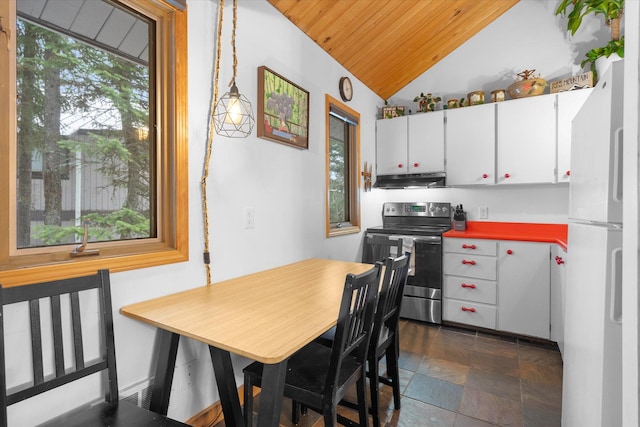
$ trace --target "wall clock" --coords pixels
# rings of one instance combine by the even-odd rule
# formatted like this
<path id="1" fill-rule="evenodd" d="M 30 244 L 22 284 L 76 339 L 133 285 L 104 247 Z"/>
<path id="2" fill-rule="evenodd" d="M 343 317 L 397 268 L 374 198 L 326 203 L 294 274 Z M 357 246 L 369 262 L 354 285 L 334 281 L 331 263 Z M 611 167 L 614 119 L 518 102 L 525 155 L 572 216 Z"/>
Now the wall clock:
<path id="1" fill-rule="evenodd" d="M 340 95 L 343 101 L 347 102 L 351 100 L 353 96 L 353 89 L 352 84 L 349 78 L 347 77 L 341 77 L 339 83 L 339 89 Z"/>

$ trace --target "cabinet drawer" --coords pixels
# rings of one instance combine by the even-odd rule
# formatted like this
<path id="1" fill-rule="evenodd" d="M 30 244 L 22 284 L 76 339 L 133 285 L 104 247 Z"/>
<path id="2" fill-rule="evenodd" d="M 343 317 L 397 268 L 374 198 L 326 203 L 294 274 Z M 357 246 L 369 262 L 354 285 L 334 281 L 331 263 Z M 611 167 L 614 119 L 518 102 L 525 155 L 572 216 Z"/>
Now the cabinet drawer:
<path id="1" fill-rule="evenodd" d="M 443 248 L 444 252 L 459 253 L 495 256 L 497 253 L 497 242 L 493 240 L 479 239 L 448 238 L 447 238 L 444 239 Z"/>
<path id="2" fill-rule="evenodd" d="M 470 277 L 491 280 L 496 280 L 496 258 L 487 256 L 483 256 L 447 253 L 443 256 L 443 268 L 444 274 L 459 276 Z"/>
<path id="3" fill-rule="evenodd" d="M 443 320 L 466 324 L 491 329 L 496 329 L 496 307 L 479 303 L 472 303 L 444 298 L 443 304 Z"/>
<path id="4" fill-rule="evenodd" d="M 491 304 L 496 304 L 497 299 L 497 295 L 496 291 L 497 287 L 496 282 L 492 281 L 474 278 L 471 279 L 462 277 L 445 275 L 443 289 L 443 294 L 445 298 L 452 298 L 461 300 Z"/>

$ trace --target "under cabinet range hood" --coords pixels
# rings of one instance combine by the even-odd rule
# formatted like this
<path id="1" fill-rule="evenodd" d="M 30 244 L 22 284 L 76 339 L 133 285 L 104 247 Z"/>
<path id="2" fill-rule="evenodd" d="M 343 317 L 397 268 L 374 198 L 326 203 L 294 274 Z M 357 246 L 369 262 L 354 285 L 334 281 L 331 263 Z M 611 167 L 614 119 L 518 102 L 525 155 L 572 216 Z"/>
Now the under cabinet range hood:
<path id="1" fill-rule="evenodd" d="M 409 174 L 391 175 L 377 175 L 374 187 L 384 189 L 395 189 L 418 188 L 426 188 L 443 187 L 445 186 L 446 174 L 443 172 L 434 172 L 432 173 Z"/>

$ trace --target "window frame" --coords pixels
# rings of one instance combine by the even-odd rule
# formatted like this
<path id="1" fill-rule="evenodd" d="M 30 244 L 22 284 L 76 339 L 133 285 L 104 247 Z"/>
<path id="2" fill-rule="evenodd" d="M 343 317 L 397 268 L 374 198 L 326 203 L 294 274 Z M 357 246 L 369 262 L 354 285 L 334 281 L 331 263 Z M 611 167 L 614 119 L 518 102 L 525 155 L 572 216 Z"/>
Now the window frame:
<path id="1" fill-rule="evenodd" d="M 325 96 L 325 105 L 326 163 L 325 167 L 326 177 L 326 210 L 325 214 L 326 230 L 326 237 L 331 237 L 349 234 L 359 233 L 361 231 L 360 206 L 360 178 L 361 174 L 360 165 L 360 114 L 326 93 Z M 349 151 L 350 155 L 349 168 L 349 183 L 348 187 L 349 199 L 349 225 L 340 227 L 334 226 L 330 223 L 330 122 L 330 113 L 332 105 L 335 109 L 341 110 L 357 119 L 358 125 L 355 125 L 351 133 L 353 140 L 349 140 Z"/>
<path id="2" fill-rule="evenodd" d="M 1 18 L 0 45 L 10 47 L 0 49 L 0 283 L 4 286 L 13 286 L 89 274 L 103 268 L 116 272 L 188 261 L 188 150 L 187 13 L 185 0 L 118 0 L 123 4 L 156 20 L 156 46 L 156 96 L 158 155 L 156 160 L 157 178 L 157 211 L 159 215 L 157 238 L 134 241 L 91 243 L 90 247 L 100 248 L 100 256 L 71 258 L 70 253 L 75 244 L 43 249 L 22 249 L 16 253 L 15 219 L 16 205 L 15 185 L 8 185 L 16 180 L 16 103 L 8 100 L 16 100 L 16 2 L 0 2 L 0 14 Z"/>

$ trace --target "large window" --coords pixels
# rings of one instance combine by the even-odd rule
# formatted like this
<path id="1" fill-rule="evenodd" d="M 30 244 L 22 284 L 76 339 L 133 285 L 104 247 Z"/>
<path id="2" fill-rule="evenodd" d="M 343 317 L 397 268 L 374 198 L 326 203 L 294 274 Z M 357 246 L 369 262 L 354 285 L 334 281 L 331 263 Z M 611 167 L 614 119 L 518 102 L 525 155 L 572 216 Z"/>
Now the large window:
<path id="1" fill-rule="evenodd" d="M 326 230 L 327 236 L 341 235 L 360 231 L 359 181 L 359 114 L 326 94 L 327 180 L 327 197 Z"/>
<path id="2" fill-rule="evenodd" d="M 186 184 L 186 14 L 183 1 L 155 0 L 66 0 L 18 0 L 14 2 L 0 2 L 0 16 L 12 18 L 2 21 L 9 49 L 0 49 L 0 110 L 2 123 L 0 137 L 0 279 L 3 284 L 18 284 L 40 278 L 25 279 L 25 270 L 34 275 L 74 275 L 101 268 L 120 270 L 187 260 L 187 193 L 179 187 Z M 83 240 L 88 244 L 77 251 Z"/>

